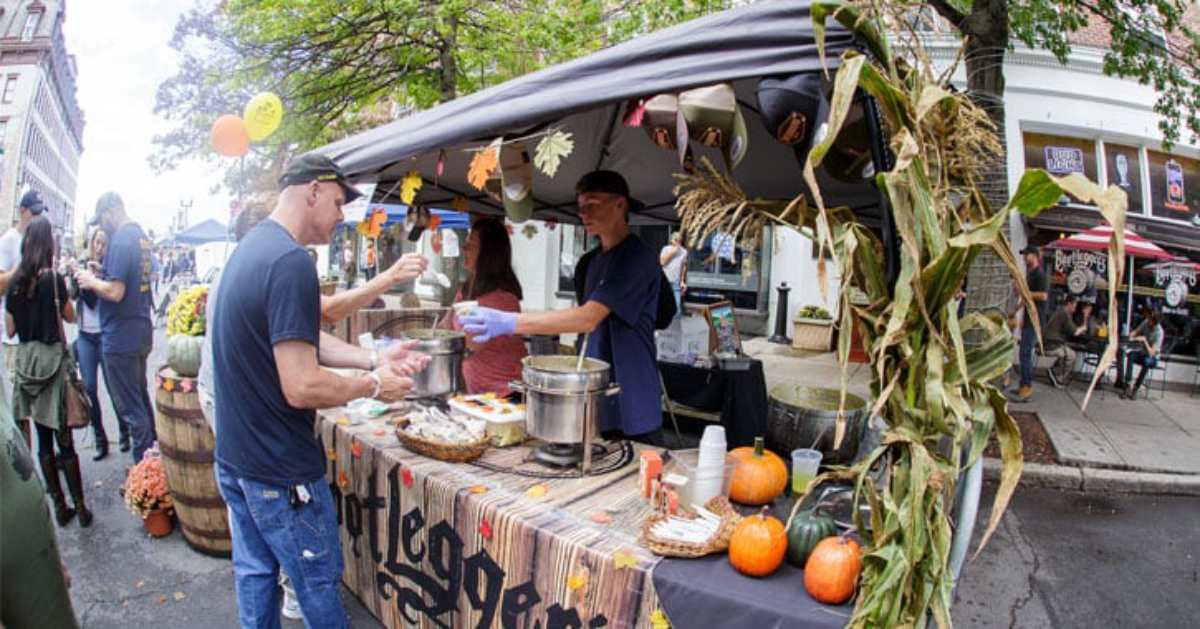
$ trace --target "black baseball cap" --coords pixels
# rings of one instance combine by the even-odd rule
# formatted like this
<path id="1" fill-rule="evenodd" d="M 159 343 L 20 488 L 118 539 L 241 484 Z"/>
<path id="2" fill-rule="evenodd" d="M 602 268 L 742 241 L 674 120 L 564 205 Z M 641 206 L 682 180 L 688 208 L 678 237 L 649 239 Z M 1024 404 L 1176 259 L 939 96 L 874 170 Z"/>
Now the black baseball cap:
<path id="1" fill-rule="evenodd" d="M 615 194 L 626 198 L 629 211 L 638 211 L 644 208 L 644 204 L 630 196 L 629 186 L 623 176 L 615 171 L 607 170 L 596 170 L 584 175 L 576 184 L 576 195 L 592 192 L 597 192 Z"/>
<path id="2" fill-rule="evenodd" d="M 124 208 L 124 204 L 123 200 L 117 192 L 109 191 L 102 194 L 97 200 L 94 213 L 92 217 L 87 224 L 88 226 L 99 225 L 101 217 L 108 211 L 115 208 Z"/>
<path id="3" fill-rule="evenodd" d="M 1040 255 L 1040 248 L 1034 245 L 1028 245 L 1019 252 L 1023 255 L 1026 254 L 1031 254 Z"/>
<path id="4" fill-rule="evenodd" d="M 363 195 L 349 181 L 340 167 L 330 158 L 317 153 L 309 153 L 290 160 L 279 180 L 281 189 L 293 185 L 300 185 L 315 181 L 332 181 L 338 183 L 342 188 L 345 194 L 345 202 L 348 203 Z"/>
<path id="5" fill-rule="evenodd" d="M 29 190 L 20 198 L 19 208 L 24 208 L 34 215 L 40 215 L 46 208 L 45 204 L 35 190 Z"/>

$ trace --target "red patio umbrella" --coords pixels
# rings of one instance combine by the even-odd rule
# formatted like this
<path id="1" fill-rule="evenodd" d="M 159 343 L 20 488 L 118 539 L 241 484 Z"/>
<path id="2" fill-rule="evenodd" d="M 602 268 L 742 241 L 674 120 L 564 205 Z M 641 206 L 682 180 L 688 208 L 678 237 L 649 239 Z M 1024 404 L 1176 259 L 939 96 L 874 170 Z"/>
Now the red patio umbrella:
<path id="1" fill-rule="evenodd" d="M 1180 267 L 1184 269 L 1190 269 L 1200 273 L 1200 263 L 1194 262 L 1183 256 L 1174 256 L 1169 260 L 1146 265 L 1142 270 L 1153 271 L 1163 268 L 1169 268 Z"/>
<path id="2" fill-rule="evenodd" d="M 1127 314 L 1125 321 L 1126 334 L 1132 315 L 1133 289 L 1133 258 L 1142 258 L 1169 261 L 1173 256 L 1152 242 L 1125 228 L 1124 232 L 1125 246 L 1125 253 L 1130 259 L 1130 267 L 1128 281 Z M 1059 249 L 1070 249 L 1096 251 L 1106 251 L 1114 229 L 1105 222 L 1090 229 L 1050 243 L 1046 248 Z"/>

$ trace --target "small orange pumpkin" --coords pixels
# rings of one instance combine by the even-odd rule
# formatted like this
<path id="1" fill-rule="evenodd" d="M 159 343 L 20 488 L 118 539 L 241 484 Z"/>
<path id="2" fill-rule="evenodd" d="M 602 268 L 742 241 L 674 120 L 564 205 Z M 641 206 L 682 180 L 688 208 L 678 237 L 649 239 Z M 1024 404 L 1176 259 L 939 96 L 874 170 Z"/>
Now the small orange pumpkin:
<path id="1" fill-rule="evenodd" d="M 736 464 L 732 474 L 729 498 L 734 501 L 743 504 L 757 506 L 769 503 L 783 492 L 787 484 L 787 469 L 782 459 L 777 455 L 765 449 L 763 437 L 756 437 L 754 447 L 741 447 L 730 451 L 729 456 Z"/>
<path id="2" fill-rule="evenodd" d="M 818 602 L 829 604 L 841 604 L 849 600 L 853 594 L 862 569 L 861 550 L 857 542 L 844 536 L 837 536 L 824 539 L 813 549 L 804 568 L 804 583 L 806 591 Z"/>
<path id="3" fill-rule="evenodd" d="M 728 554 L 731 565 L 739 572 L 747 576 L 762 577 L 772 574 L 782 563 L 787 547 L 785 530 L 781 521 L 767 514 L 768 508 L 764 507 L 759 514 L 744 518 L 735 528 L 731 536 Z"/>

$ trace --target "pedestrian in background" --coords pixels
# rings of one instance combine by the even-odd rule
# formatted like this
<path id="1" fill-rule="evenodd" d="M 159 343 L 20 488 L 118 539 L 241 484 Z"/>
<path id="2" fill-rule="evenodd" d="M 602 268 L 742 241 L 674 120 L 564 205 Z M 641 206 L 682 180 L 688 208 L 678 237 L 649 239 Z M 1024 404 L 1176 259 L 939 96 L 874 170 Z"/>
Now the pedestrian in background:
<path id="1" fill-rule="evenodd" d="M 40 216 L 29 222 L 22 245 L 22 257 L 6 295 L 5 314 L 8 335 L 20 337 L 14 362 L 14 416 L 24 423 L 31 419 L 36 425 L 40 466 L 53 503 L 58 526 L 64 526 L 78 513 L 81 526 L 88 527 L 92 521 L 92 514 L 85 504 L 79 461 L 75 451 L 72 432 L 63 411 L 69 365 L 62 321 L 75 322 L 75 310 L 67 295 L 65 277 L 54 270 L 55 247 L 52 226 L 46 218 Z M 60 461 L 76 508 L 67 507 L 59 476 Z"/>
<path id="2" fill-rule="evenodd" d="M 676 318 L 683 318 L 683 296 L 686 291 L 687 263 L 688 251 L 683 245 L 683 234 L 681 230 L 674 233 L 669 244 L 663 247 L 660 252 L 659 261 L 666 278 L 670 284 L 676 303 Z"/>
<path id="3" fill-rule="evenodd" d="M 5 294 L 18 267 L 21 257 L 21 247 L 23 236 L 31 220 L 44 212 L 45 206 L 36 191 L 30 190 L 24 194 L 18 204 L 18 221 L 0 237 L 0 368 L 0 408 L 8 408 L 11 403 L 12 385 L 9 379 L 13 366 L 14 351 L 19 339 L 6 333 L 3 314 L 4 310 Z"/>
<path id="4" fill-rule="evenodd" d="M 1039 321 L 1039 328 L 1045 319 L 1045 310 L 1048 293 L 1047 279 L 1041 263 L 1040 249 L 1035 246 L 1028 246 L 1021 250 L 1026 266 L 1026 285 L 1036 308 L 1031 311 L 1026 307 L 1021 332 L 1019 351 L 1020 373 L 1020 385 L 1017 392 L 1018 401 L 1027 401 L 1033 393 L 1032 382 L 1035 358 L 1034 351 L 1037 341 L 1037 333 L 1034 327 L 1034 320 Z"/>
<path id="5" fill-rule="evenodd" d="M 74 343 L 75 355 L 91 405 L 91 422 L 97 450 L 92 460 L 97 461 L 106 458 L 109 452 L 108 438 L 102 420 L 102 408 L 98 392 L 98 385 L 101 356 L 101 326 L 99 308 L 99 298 L 93 290 L 79 289 L 76 306 L 79 322 L 78 335 Z M 107 248 L 107 234 L 98 227 L 92 227 L 89 234 L 86 256 L 83 267 L 99 270 Z M 130 448 L 128 429 L 123 419 L 118 417 L 120 451 L 125 452 Z"/>
<path id="6" fill-rule="evenodd" d="M 133 461 L 138 462 L 156 439 L 152 408 L 147 387 L 147 359 L 152 347 L 153 329 L 151 317 L 150 262 L 150 242 L 140 225 L 130 219 L 120 196 L 114 192 L 105 192 L 97 201 L 95 213 L 88 225 L 98 225 L 110 235 L 108 248 L 99 274 L 89 270 L 77 270 L 76 279 L 81 290 L 93 290 L 100 299 L 102 366 L 108 389 L 117 413 L 127 423 L 132 441 Z"/>

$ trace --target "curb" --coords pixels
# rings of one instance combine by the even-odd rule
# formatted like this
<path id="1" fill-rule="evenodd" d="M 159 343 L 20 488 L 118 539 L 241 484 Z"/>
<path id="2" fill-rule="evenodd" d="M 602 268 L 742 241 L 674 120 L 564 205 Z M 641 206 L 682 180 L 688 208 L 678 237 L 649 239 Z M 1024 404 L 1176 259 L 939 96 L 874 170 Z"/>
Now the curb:
<path id="1" fill-rule="evenodd" d="M 1200 475 L 1156 473 L 1096 468 L 1025 463 L 1021 477 L 1020 486 L 1088 492 L 1109 492 L 1160 495 L 1200 496 Z M 983 468 L 985 480 L 999 481 L 1001 464 L 999 459 L 985 458 Z"/>

